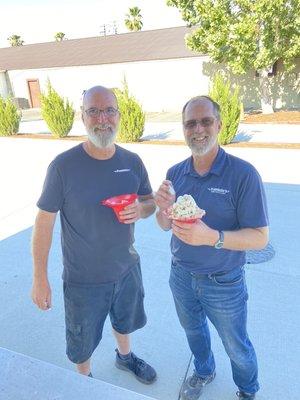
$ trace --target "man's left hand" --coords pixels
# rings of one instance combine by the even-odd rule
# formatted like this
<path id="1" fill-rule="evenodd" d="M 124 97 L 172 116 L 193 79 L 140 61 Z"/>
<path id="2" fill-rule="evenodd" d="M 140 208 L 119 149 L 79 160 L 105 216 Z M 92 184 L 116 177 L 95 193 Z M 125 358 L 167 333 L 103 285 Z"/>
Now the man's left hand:
<path id="1" fill-rule="evenodd" d="M 195 246 L 205 245 L 212 246 L 218 239 L 218 231 L 215 230 L 206 225 L 202 220 L 200 220 L 191 224 L 177 221 L 173 221 L 172 226 L 172 230 L 174 235 L 176 236 L 182 241 L 187 244 Z"/>
<path id="2" fill-rule="evenodd" d="M 135 201 L 135 202 L 125 207 L 124 210 L 123 210 L 119 212 L 119 216 L 123 223 L 128 224 L 134 223 L 141 218 L 141 205 L 139 201 Z"/>

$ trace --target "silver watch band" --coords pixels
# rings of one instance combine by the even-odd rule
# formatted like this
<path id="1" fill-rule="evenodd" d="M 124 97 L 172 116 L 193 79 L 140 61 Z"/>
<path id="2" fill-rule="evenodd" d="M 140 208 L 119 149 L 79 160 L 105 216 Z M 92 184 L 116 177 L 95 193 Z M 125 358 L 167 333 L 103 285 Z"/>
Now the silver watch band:
<path id="1" fill-rule="evenodd" d="M 217 242 L 215 243 L 214 247 L 217 249 L 221 249 L 223 247 L 224 241 L 224 233 L 223 231 L 219 231 L 219 238 Z"/>

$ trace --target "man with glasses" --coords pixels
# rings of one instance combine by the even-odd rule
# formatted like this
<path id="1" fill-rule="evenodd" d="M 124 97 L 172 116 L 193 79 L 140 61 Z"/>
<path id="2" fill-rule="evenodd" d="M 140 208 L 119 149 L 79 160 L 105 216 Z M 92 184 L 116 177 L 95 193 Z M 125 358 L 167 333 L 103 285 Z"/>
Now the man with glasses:
<path id="1" fill-rule="evenodd" d="M 189 346 L 194 356 L 194 372 L 183 384 L 180 395 L 182 400 L 197 400 L 201 394 L 204 386 L 215 378 L 215 362 L 212 350 L 207 317 L 215 327 L 230 359 L 234 381 L 238 388 L 237 398 L 252 400 L 259 389 L 256 358 L 255 351 L 247 333 L 247 291 L 244 274 L 245 250 L 264 248 L 268 241 L 268 217 L 264 189 L 260 176 L 251 164 L 227 153 L 218 145 L 218 135 L 221 129 L 220 106 L 208 96 L 198 96 L 187 102 L 183 109 L 182 115 L 184 136 L 187 144 L 191 150 L 191 157 L 177 164 L 168 170 L 166 179 L 161 185 L 155 196 L 156 203 L 158 207 L 157 220 L 161 228 L 165 230 L 172 229 L 171 249 L 172 253 L 172 264 L 169 282 L 180 323 L 185 331 Z M 188 193 L 193 196 L 198 206 L 206 211 L 205 217 L 195 223 L 184 223 L 168 219 L 166 211 L 175 201 L 177 197 Z"/>
<path id="2" fill-rule="evenodd" d="M 156 372 L 151 366 L 131 352 L 130 347 L 129 334 L 142 327 L 147 323 L 143 304 L 144 295 L 139 256 L 134 247 L 134 223 L 141 218 L 146 218 L 156 210 L 147 171 L 138 155 L 122 148 L 115 144 L 120 118 L 116 96 L 113 92 L 102 86 L 95 86 L 84 93 L 82 109 L 82 119 L 88 135 L 87 141 L 76 146 L 57 156 L 49 166 L 42 193 L 37 204 L 39 209 L 34 228 L 32 243 L 34 270 L 32 293 L 33 302 L 43 311 L 51 308 L 51 290 L 47 275 L 47 263 L 56 215 L 60 211 L 63 262 L 64 268 L 63 273 L 67 350 L 67 354 L 70 360 L 77 365 L 78 373 L 91 376 L 91 356 L 101 340 L 105 319 L 109 315 L 117 344 L 115 365 L 120 369 L 132 372 L 141 383 L 150 384 L 156 379 Z M 127 206 L 119 215 L 123 222 L 118 221 L 112 210 L 102 205 L 101 201 L 109 197 L 136 192 L 139 198 L 136 202 Z"/>

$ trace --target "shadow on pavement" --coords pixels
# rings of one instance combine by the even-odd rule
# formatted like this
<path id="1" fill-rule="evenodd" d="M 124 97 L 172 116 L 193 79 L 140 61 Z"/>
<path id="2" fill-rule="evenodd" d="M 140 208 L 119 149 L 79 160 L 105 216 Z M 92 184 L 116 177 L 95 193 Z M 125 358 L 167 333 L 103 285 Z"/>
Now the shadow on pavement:
<path id="1" fill-rule="evenodd" d="M 300 393 L 300 383 L 297 377 L 300 357 L 300 342 L 295 339 L 300 326 L 300 303 L 299 296 L 300 288 L 299 239 L 300 185 L 294 185 L 270 183 L 265 185 L 269 206 L 271 226 L 270 242 L 272 246 L 267 250 L 276 252 L 275 257 L 269 257 L 267 262 L 246 265 L 246 272 L 249 295 L 249 333 L 256 349 L 260 367 L 260 381 L 261 385 L 260 400 L 277 400 L 294 398 L 295 393 Z M 141 256 L 143 276 L 146 295 L 145 304 L 148 317 L 148 325 L 132 336 L 132 349 L 152 364 L 157 369 L 158 379 L 154 385 L 144 386 L 128 374 L 114 368 L 114 341 L 110 332 L 109 321 L 106 324 L 102 343 L 94 354 L 93 373 L 96 378 L 161 400 L 176 400 L 180 386 L 189 367 L 190 353 L 183 333 L 176 316 L 168 284 L 170 258 L 169 249 L 170 234 L 159 230 L 153 217 L 138 223 L 136 227 L 136 246 Z M 61 261 L 59 225 L 57 222 L 49 263 L 49 278 L 52 284 L 53 298 L 53 309 L 48 312 L 41 312 L 31 303 L 30 294 L 31 285 L 30 228 L 17 233 L 0 242 L 0 251 L 2 263 L 0 282 L 1 325 L 0 346 L 69 369 L 74 369 L 65 356 L 64 312 L 63 308 L 61 275 L 62 271 Z M 235 387 L 232 381 L 229 361 L 214 329 L 212 328 L 212 342 L 217 364 L 217 379 L 206 388 L 201 398 L 205 400 L 219 399 L 230 400 L 234 398 Z"/>

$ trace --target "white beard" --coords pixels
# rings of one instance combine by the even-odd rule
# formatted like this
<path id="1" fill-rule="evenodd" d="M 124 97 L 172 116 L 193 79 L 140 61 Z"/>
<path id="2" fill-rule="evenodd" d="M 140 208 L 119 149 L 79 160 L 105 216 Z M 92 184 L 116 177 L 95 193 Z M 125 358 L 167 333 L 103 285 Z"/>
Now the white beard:
<path id="1" fill-rule="evenodd" d="M 203 144 L 193 141 L 193 138 L 189 137 L 185 137 L 186 142 L 189 148 L 191 149 L 192 153 L 193 154 L 197 156 L 203 156 L 213 149 L 216 144 L 217 140 L 217 139 L 213 137 L 209 137 L 207 141 L 204 143 Z"/>
<path id="2" fill-rule="evenodd" d="M 110 126 L 106 125 L 97 125 L 91 128 L 86 128 L 87 134 L 90 141 L 98 148 L 106 148 L 111 146 L 115 141 L 116 135 L 117 135 L 117 131 L 112 129 Z"/>

